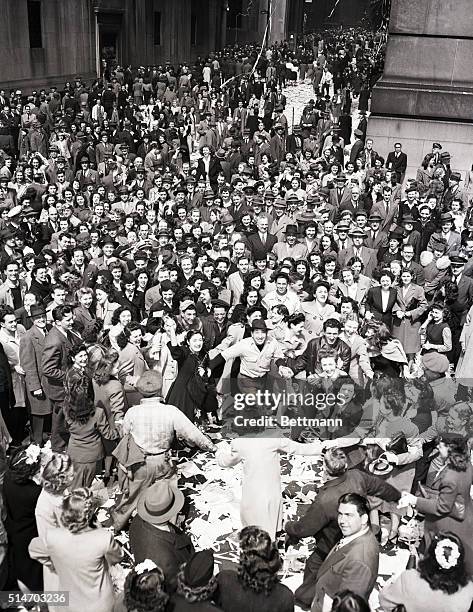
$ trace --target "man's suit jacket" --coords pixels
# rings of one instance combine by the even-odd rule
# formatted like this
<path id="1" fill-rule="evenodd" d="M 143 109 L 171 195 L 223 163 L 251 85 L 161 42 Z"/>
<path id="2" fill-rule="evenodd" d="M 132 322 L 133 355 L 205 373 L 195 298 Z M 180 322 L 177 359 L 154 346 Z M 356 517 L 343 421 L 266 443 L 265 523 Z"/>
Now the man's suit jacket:
<path id="1" fill-rule="evenodd" d="M 181 565 L 187 562 L 194 552 L 194 548 L 189 536 L 175 527 L 175 532 L 170 532 L 158 529 L 144 520 L 137 514 L 132 520 L 129 532 L 131 550 L 137 563 L 141 563 L 147 559 L 154 561 L 162 569 L 166 579 L 167 587 L 171 593 L 176 590 L 176 576 Z"/>
<path id="2" fill-rule="evenodd" d="M 269 252 L 271 252 L 274 246 L 278 241 L 277 236 L 267 233 L 266 238 L 265 244 L 262 243 L 259 233 L 251 234 L 247 239 L 247 243 L 254 260 L 259 257 L 262 256 L 266 257 Z"/>
<path id="3" fill-rule="evenodd" d="M 359 139 L 357 139 L 353 145 L 350 154 L 350 162 L 354 164 L 356 159 L 360 156 L 364 149 L 364 144 L 363 140 Z"/>
<path id="4" fill-rule="evenodd" d="M 460 280 L 458 284 L 458 295 L 456 303 L 460 308 L 463 313 L 461 322 L 462 326 L 465 322 L 466 316 L 469 309 L 473 304 L 473 280 L 469 277 L 462 274 Z"/>
<path id="5" fill-rule="evenodd" d="M 69 334 L 67 337 L 54 326 L 47 334 L 45 338 L 41 364 L 44 377 L 44 390 L 46 395 L 54 402 L 64 402 L 65 394 L 63 383 L 68 363 L 69 354 L 74 344 L 74 337 Z"/>
<path id="6" fill-rule="evenodd" d="M 367 232 L 369 236 L 365 240 L 365 244 L 368 248 L 373 249 L 377 251 L 379 248 L 387 246 L 388 240 L 388 236 L 387 232 L 380 230 L 376 232 L 374 239 L 370 231 Z"/>
<path id="7" fill-rule="evenodd" d="M 359 305 L 363 303 L 366 297 L 367 293 L 371 286 L 371 279 L 366 276 L 362 275 L 359 280 L 357 284 L 357 288 L 355 300 Z M 336 281 L 336 287 L 339 289 L 343 296 L 348 297 L 348 287 L 344 283 L 340 281 Z"/>
<path id="8" fill-rule="evenodd" d="M 334 188 L 330 189 L 329 198 L 329 202 L 338 209 L 341 205 L 351 203 L 351 189 L 349 186 L 345 186 L 340 197 L 338 189 Z"/>
<path id="9" fill-rule="evenodd" d="M 377 265 L 377 254 L 376 250 L 368 248 L 369 247 L 363 246 L 361 248 L 361 258 L 363 262 L 364 266 L 363 273 L 366 276 L 371 277 L 373 272 Z M 349 248 L 345 249 L 339 253 L 339 262 L 341 266 L 345 266 L 350 259 L 355 256 L 354 247 L 350 246 Z"/>
<path id="10" fill-rule="evenodd" d="M 315 596 L 310 612 L 322 612 L 325 593 L 332 599 L 337 592 L 347 589 L 356 593 L 367 600 L 376 582 L 378 572 L 379 556 L 379 545 L 370 528 L 368 532 L 349 542 L 339 549 L 335 547 L 329 554 L 318 571 L 315 589 Z"/>
<path id="11" fill-rule="evenodd" d="M 271 138 L 269 152 L 273 161 L 278 163 L 278 165 L 283 161 L 286 149 L 285 139 L 276 134 Z"/>
<path id="12" fill-rule="evenodd" d="M 386 162 L 386 168 L 391 169 L 396 172 L 399 176 L 405 173 L 407 168 L 407 155 L 403 152 L 400 153 L 398 157 L 396 157 L 396 153 L 394 151 L 389 153 Z"/>
<path id="13" fill-rule="evenodd" d="M 455 231 L 451 231 L 448 238 L 446 248 L 445 255 L 449 255 L 451 253 L 456 252 L 460 250 L 461 242 L 461 235 Z M 432 234 L 427 247 L 428 250 L 433 250 L 431 244 L 432 236 L 438 239 L 442 237 L 442 235 L 439 231 L 439 233 Z"/>
<path id="14" fill-rule="evenodd" d="M 48 397 L 44 394 L 44 390 L 46 385 L 43 374 L 42 363 L 42 358 L 44 350 L 45 336 L 34 324 L 21 338 L 19 351 L 20 359 L 20 364 L 25 372 L 25 382 L 32 415 L 45 415 L 51 413 L 51 405 Z M 43 396 L 33 396 L 32 391 L 43 390 Z"/>
<path id="15" fill-rule="evenodd" d="M 82 170 L 78 170 L 75 176 L 75 180 L 79 181 L 81 189 L 82 190 L 84 186 L 86 181 L 92 183 L 97 186 L 100 184 L 100 177 L 98 172 L 94 170 L 88 170 L 86 177 Z"/>
<path id="16" fill-rule="evenodd" d="M 383 201 L 377 202 L 372 206 L 371 212 L 372 215 L 378 214 L 382 219 L 379 230 L 389 232 L 392 224 L 397 216 L 398 212 L 398 204 L 392 200 L 387 211 Z"/>

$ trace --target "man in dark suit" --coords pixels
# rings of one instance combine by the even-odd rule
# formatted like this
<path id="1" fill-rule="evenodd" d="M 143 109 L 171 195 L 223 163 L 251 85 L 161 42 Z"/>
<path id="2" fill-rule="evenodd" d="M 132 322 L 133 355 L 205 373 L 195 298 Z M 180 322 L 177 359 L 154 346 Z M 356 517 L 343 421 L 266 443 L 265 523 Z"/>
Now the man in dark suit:
<path id="1" fill-rule="evenodd" d="M 301 134 L 301 127 L 298 125 L 294 125 L 293 129 L 293 133 L 287 136 L 286 141 L 286 152 L 290 152 L 294 155 L 302 150 L 303 141 Z"/>
<path id="2" fill-rule="evenodd" d="M 449 306 L 451 310 L 461 315 L 461 324 L 464 325 L 468 311 L 473 304 L 473 279 L 467 276 L 463 273 L 465 268 L 466 259 L 461 253 L 452 253 L 449 257 L 451 264 L 451 273 L 450 280 L 456 284 L 458 289 L 458 296 L 454 305 Z"/>
<path id="3" fill-rule="evenodd" d="M 371 214 L 379 215 L 382 219 L 380 227 L 382 231 L 388 232 L 393 224 L 398 213 L 398 203 L 393 199 L 392 188 L 388 185 L 384 185 L 383 189 L 382 200 L 375 203 L 371 210 Z"/>
<path id="4" fill-rule="evenodd" d="M 330 204 L 338 209 L 341 205 L 349 203 L 352 199 L 351 194 L 351 186 L 346 184 L 347 182 L 345 174 L 340 174 L 336 177 L 335 181 L 336 187 L 330 190 L 329 195 L 329 200 Z"/>
<path id="5" fill-rule="evenodd" d="M 363 230 L 356 228 L 349 233 L 349 236 L 352 240 L 352 245 L 346 249 L 342 250 L 339 254 L 339 262 L 342 267 L 346 266 L 348 262 L 351 258 L 356 257 L 362 260 L 364 265 L 363 274 L 371 278 L 373 272 L 377 265 L 377 251 L 369 248 L 364 245 L 364 241 L 367 237 L 367 235 Z"/>
<path id="6" fill-rule="evenodd" d="M 52 450 L 58 452 L 64 452 L 67 446 L 69 435 L 66 430 L 63 410 L 63 406 L 65 398 L 64 379 L 68 364 L 68 355 L 73 346 L 81 341 L 80 337 L 71 331 L 74 320 L 74 315 L 71 307 L 66 305 L 55 308 L 52 313 L 54 325 L 45 337 L 41 363 L 43 375 L 44 389 L 46 396 L 50 399 L 52 407 L 52 423 L 51 442 Z"/>
<path id="7" fill-rule="evenodd" d="M 147 559 L 153 561 L 160 566 L 166 579 L 166 585 L 170 593 L 175 592 L 177 581 L 177 574 L 181 565 L 187 562 L 195 551 L 190 536 L 175 526 L 176 518 L 184 503 L 184 496 L 180 490 L 172 486 L 169 479 L 165 478 L 156 482 L 144 490 L 138 500 L 137 509 L 137 514 L 132 520 L 129 532 L 131 550 L 137 563 L 141 563 Z"/>
<path id="8" fill-rule="evenodd" d="M 356 159 L 361 156 L 364 148 L 363 133 L 360 129 L 355 129 L 354 134 L 356 138 L 354 143 L 350 152 L 350 162 L 354 164 Z"/>
<path id="9" fill-rule="evenodd" d="M 81 169 L 77 171 L 75 176 L 75 180 L 79 181 L 81 191 L 84 191 L 84 186 L 88 184 L 93 184 L 96 186 L 98 186 L 100 182 L 100 177 L 98 172 L 94 170 L 90 169 L 90 161 L 87 156 L 83 156 L 80 160 Z"/>
<path id="10" fill-rule="evenodd" d="M 204 145 L 201 149 L 201 159 L 199 159 L 195 176 L 196 180 L 203 179 L 210 185 L 214 192 L 217 190 L 217 177 L 222 170 L 220 162 L 217 157 L 211 154 L 210 146 Z"/>
<path id="11" fill-rule="evenodd" d="M 271 138 L 269 152 L 273 161 L 280 165 L 284 158 L 286 152 L 286 148 L 285 129 L 283 125 L 278 124 L 274 127 L 275 135 Z"/>
<path id="12" fill-rule="evenodd" d="M 257 220 L 257 232 L 250 235 L 247 239 L 248 246 L 253 257 L 253 260 L 262 259 L 266 258 L 267 254 L 271 252 L 274 246 L 278 241 L 277 236 L 268 233 L 269 220 L 267 215 L 261 215 Z"/>
<path id="13" fill-rule="evenodd" d="M 44 305 L 32 305 L 30 311 L 30 318 L 33 324 L 21 338 L 19 350 L 20 364 L 25 373 L 25 381 L 31 413 L 31 420 L 32 434 L 34 443 L 43 445 L 43 432 L 48 431 L 47 423 L 51 414 L 51 403 L 44 390 L 44 379 L 42 369 L 42 357 L 47 329 L 46 311 Z"/>
<path id="14" fill-rule="evenodd" d="M 316 589 L 316 582 L 319 570 L 330 551 L 341 538 L 340 528 L 337 520 L 338 516 L 338 503 L 341 496 L 357 491 L 362 496 L 373 495 L 392 502 L 398 501 L 401 495 L 399 491 L 382 479 L 357 469 L 348 469 L 348 459 L 346 454 L 341 448 L 328 448 L 324 455 L 324 469 L 326 476 L 326 481 L 319 490 L 315 499 L 303 517 L 295 521 L 291 521 L 285 524 L 284 528 L 288 536 L 289 542 L 308 537 L 316 537 L 316 546 L 306 563 L 303 583 L 296 591 L 295 595 L 297 600 L 307 607 L 311 605 Z"/>
<path id="15" fill-rule="evenodd" d="M 369 521 L 369 507 L 366 499 L 357 493 L 348 493 L 339 498 L 338 511 L 338 521 L 343 537 L 329 553 L 318 571 L 314 599 L 312 603 L 311 612 L 320 612 L 331 607 L 332 601 L 337 592 L 347 590 L 354 592 L 367 601 L 377 579 L 379 559 L 379 546 Z"/>
<path id="16" fill-rule="evenodd" d="M 367 236 L 364 243 L 368 248 L 376 250 L 387 245 L 388 237 L 387 232 L 380 230 L 380 226 L 382 219 L 380 215 L 375 213 L 371 213 L 368 219 Z"/>
<path id="17" fill-rule="evenodd" d="M 394 151 L 389 153 L 386 162 L 386 168 L 390 169 L 396 172 L 398 178 L 398 182 L 402 185 L 405 175 L 407 167 L 407 156 L 402 150 L 402 143 L 395 143 L 394 147 Z"/>

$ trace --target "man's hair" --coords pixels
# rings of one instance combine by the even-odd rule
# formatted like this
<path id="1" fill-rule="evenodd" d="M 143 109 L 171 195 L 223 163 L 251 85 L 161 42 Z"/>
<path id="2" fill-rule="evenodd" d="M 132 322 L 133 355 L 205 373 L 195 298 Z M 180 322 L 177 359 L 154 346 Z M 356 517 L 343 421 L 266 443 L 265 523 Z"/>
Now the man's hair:
<path id="1" fill-rule="evenodd" d="M 325 321 L 323 325 L 323 329 L 324 331 L 328 328 L 336 328 L 339 330 L 342 328 L 341 323 L 337 319 L 331 318 Z"/>
<path id="2" fill-rule="evenodd" d="M 328 474 L 333 477 L 337 477 L 343 475 L 347 470 L 348 466 L 348 462 L 347 457 L 344 451 L 340 449 L 336 448 L 330 448 L 325 452 L 324 456 L 324 460 L 325 468 Z"/>
<path id="3" fill-rule="evenodd" d="M 340 497 L 338 503 L 341 504 L 350 504 L 355 505 L 360 516 L 365 514 L 369 517 L 370 508 L 369 507 L 368 500 L 363 496 L 356 493 L 346 493 Z"/>
<path id="4" fill-rule="evenodd" d="M 66 316 L 73 313 L 73 310 L 71 306 L 68 305 L 65 305 L 54 308 L 52 312 L 53 319 L 55 322 L 62 321 L 65 317 Z"/>

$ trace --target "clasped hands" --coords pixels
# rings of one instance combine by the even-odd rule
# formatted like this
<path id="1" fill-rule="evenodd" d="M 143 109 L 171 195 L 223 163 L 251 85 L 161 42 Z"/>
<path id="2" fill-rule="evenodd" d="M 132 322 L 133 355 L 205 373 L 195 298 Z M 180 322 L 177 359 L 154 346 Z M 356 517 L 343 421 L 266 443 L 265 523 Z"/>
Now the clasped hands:
<path id="1" fill-rule="evenodd" d="M 398 502 L 398 509 L 406 508 L 409 506 L 415 507 L 417 503 L 417 497 L 414 495 L 406 491 L 403 491 L 400 499 Z"/>

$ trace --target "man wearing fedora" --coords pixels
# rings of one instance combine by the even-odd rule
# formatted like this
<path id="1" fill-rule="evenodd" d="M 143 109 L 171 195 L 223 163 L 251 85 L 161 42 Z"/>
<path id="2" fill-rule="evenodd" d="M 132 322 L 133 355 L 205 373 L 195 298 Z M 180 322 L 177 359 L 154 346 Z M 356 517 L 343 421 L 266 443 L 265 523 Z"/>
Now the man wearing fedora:
<path id="1" fill-rule="evenodd" d="M 277 237 L 279 242 L 283 242 L 284 238 L 286 226 L 291 223 L 291 218 L 286 214 L 287 206 L 286 200 L 283 198 L 276 198 L 272 208 L 274 217 L 273 221 L 270 227 L 270 233 Z"/>
<path id="2" fill-rule="evenodd" d="M 426 249 L 432 251 L 432 240 L 442 238 L 446 244 L 446 250 L 445 254 L 448 255 L 454 252 L 459 252 L 461 245 L 461 235 L 457 232 L 453 231 L 453 217 L 451 212 L 443 212 L 440 217 L 440 231 L 432 234 Z"/>
<path id="3" fill-rule="evenodd" d="M 451 204 L 453 200 L 457 200 L 464 201 L 464 195 L 461 189 L 460 190 L 461 175 L 459 172 L 453 171 L 450 175 L 448 181 L 448 186 L 443 195 L 442 200 L 442 206 L 444 210 L 449 210 Z"/>
<path id="4" fill-rule="evenodd" d="M 347 184 L 347 182 L 345 174 L 340 174 L 335 177 L 335 187 L 330 190 L 329 197 L 329 201 L 331 205 L 338 209 L 343 205 L 349 203 L 352 199 L 351 190 L 351 186 Z"/>
<path id="5" fill-rule="evenodd" d="M 360 258 L 364 265 L 363 274 L 371 278 L 373 272 L 377 265 L 377 251 L 369 248 L 364 245 L 364 240 L 368 237 L 365 231 L 356 228 L 349 232 L 349 236 L 352 240 L 352 245 L 343 250 L 339 254 L 339 262 L 342 267 L 346 266 L 349 260 L 355 257 Z"/>
<path id="6" fill-rule="evenodd" d="M 162 374 L 155 370 L 148 370 L 142 374 L 135 386 L 136 391 L 143 396 L 139 404 L 131 407 L 125 415 L 122 426 L 123 438 L 113 454 L 118 459 L 122 474 L 126 474 L 126 484 L 123 497 L 113 513 L 114 526 L 116 530 L 122 529 L 127 523 L 136 506 L 138 498 L 154 481 L 167 480 L 174 476 L 175 472 L 169 461 L 169 451 L 176 437 L 190 445 L 206 451 L 215 451 L 215 445 L 177 408 L 161 402 L 162 386 Z M 132 459 L 132 448 L 136 449 L 136 459 Z"/>
<path id="7" fill-rule="evenodd" d="M 190 560 L 195 551 L 190 537 L 176 525 L 178 515 L 184 504 L 184 495 L 170 480 L 164 479 L 156 482 L 142 491 L 137 502 L 137 514 L 132 520 L 129 533 L 131 551 L 134 556 L 135 563 L 141 563 L 148 559 L 155 562 L 162 569 L 165 576 L 167 592 L 172 593 L 176 590 L 177 582 L 177 575 L 182 564 Z"/>
<path id="8" fill-rule="evenodd" d="M 284 230 L 285 242 L 277 242 L 271 251 L 277 256 L 279 261 L 281 261 L 289 257 L 295 260 L 304 258 L 306 251 L 306 247 L 297 241 L 298 233 L 297 226 L 293 224 L 288 224 Z"/>
<path id="9" fill-rule="evenodd" d="M 32 325 L 21 338 L 19 351 L 20 359 L 20 364 L 24 371 L 26 388 L 31 414 L 32 441 L 39 445 L 43 445 L 43 434 L 50 431 L 51 403 L 44 390 L 45 386 L 42 364 L 42 355 L 44 351 L 45 338 L 47 331 L 46 311 L 44 305 L 32 305 L 30 311 L 30 317 Z"/>

